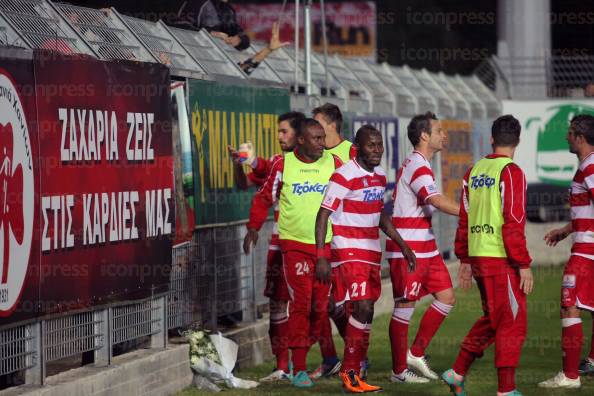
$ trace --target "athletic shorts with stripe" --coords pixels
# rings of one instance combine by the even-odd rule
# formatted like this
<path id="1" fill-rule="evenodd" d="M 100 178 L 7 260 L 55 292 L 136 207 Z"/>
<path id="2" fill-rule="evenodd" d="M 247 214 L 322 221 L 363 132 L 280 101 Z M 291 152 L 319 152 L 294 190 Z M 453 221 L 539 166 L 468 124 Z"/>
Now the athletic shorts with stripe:
<path id="1" fill-rule="evenodd" d="M 343 263 L 338 267 L 340 270 L 340 279 L 349 296 L 350 301 L 370 300 L 377 301 L 381 294 L 381 285 L 380 266 L 362 262 L 356 262 L 352 261 Z"/>
<path id="2" fill-rule="evenodd" d="M 407 260 L 403 258 L 395 258 L 389 259 L 391 282 L 392 280 L 393 295 L 395 300 L 401 300 L 416 301 L 428 294 L 433 294 L 453 287 L 450 275 L 446 266 L 440 255 L 429 258 L 416 258 L 416 268 L 414 272 L 409 272 L 408 268 L 409 264 Z"/>
<path id="3" fill-rule="evenodd" d="M 594 260 L 573 254 L 570 258 L 564 269 L 561 293 L 561 304 L 564 308 L 575 306 L 578 308 L 594 312 Z"/>

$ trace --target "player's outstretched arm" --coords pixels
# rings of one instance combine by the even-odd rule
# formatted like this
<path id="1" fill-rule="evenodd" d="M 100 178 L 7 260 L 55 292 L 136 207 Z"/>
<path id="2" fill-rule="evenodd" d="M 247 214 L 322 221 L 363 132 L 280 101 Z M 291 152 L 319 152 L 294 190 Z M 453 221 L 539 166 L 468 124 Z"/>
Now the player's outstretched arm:
<path id="1" fill-rule="evenodd" d="M 437 194 L 427 198 L 427 202 L 439 210 L 443 212 L 451 215 L 458 216 L 459 214 L 460 207 L 458 203 L 452 199 L 442 194 Z"/>
<path id="2" fill-rule="evenodd" d="M 401 236 L 395 228 L 392 223 L 390 217 L 386 212 L 382 212 L 380 219 L 380 227 L 385 234 L 397 244 L 400 248 L 404 256 L 407 260 L 409 264 L 409 271 L 412 272 L 416 269 L 416 257 L 414 253 L 402 238 Z"/>
<path id="3" fill-rule="evenodd" d="M 331 268 L 325 253 L 325 241 L 328 223 L 328 220 L 332 212 L 328 209 L 321 207 L 318 212 L 316 219 L 315 232 L 315 236 L 317 253 L 316 274 L 316 278 L 323 283 L 330 283 Z"/>
<path id="4" fill-rule="evenodd" d="M 561 228 L 552 230 L 545 234 L 544 238 L 543 238 L 547 245 L 553 247 L 557 245 L 561 241 L 571 234 L 573 232 L 572 223 L 570 222 L 565 226 Z"/>

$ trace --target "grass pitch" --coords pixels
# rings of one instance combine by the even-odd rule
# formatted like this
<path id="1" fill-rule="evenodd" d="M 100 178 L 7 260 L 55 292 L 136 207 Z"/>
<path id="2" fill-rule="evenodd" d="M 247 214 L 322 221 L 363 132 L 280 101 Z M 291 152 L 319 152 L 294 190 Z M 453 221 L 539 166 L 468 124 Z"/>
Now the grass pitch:
<path id="1" fill-rule="evenodd" d="M 517 387 L 525 395 L 594 395 L 594 377 L 582 377 L 582 388 L 578 390 L 545 390 L 537 387 L 537 383 L 554 375 L 561 369 L 559 303 L 562 267 L 543 267 L 534 269 L 535 281 L 535 289 L 528 299 L 528 335 L 524 346 L 520 365 L 517 371 Z M 430 366 L 439 373 L 451 367 L 456 356 L 461 340 L 481 313 L 480 298 L 475 284 L 470 292 L 458 291 L 456 305 L 433 340 L 427 351 L 431 358 Z M 383 315 L 376 319 L 373 325 L 372 338 L 369 353 L 371 364 L 368 383 L 383 386 L 385 393 L 405 395 L 449 395 L 449 388 L 440 381 L 433 381 L 428 384 L 408 385 L 390 383 L 391 357 L 388 330 L 390 315 Z M 318 381 L 313 389 L 305 390 L 297 390 L 287 383 L 263 384 L 253 390 L 224 390 L 225 395 L 286 395 L 310 394 L 342 395 L 340 379 L 335 377 Z M 466 380 L 466 388 L 469 395 L 497 395 L 497 382 L 496 371 L 493 365 L 493 346 L 491 346 L 483 358 L 475 362 Z M 269 373 L 273 366 L 273 362 L 236 372 L 237 377 L 256 380 Z M 592 326 L 590 314 L 585 311 L 582 315 L 584 329 L 585 341 L 583 356 L 589 352 Z M 413 338 L 426 305 L 415 311 L 409 331 L 409 337 Z M 315 346 L 310 353 L 308 363 L 312 370 L 320 363 L 319 348 Z M 182 396 L 200 395 L 206 393 L 193 389 L 187 389 L 177 395 Z M 335 341 L 340 356 L 343 346 L 341 338 L 336 336 Z"/>

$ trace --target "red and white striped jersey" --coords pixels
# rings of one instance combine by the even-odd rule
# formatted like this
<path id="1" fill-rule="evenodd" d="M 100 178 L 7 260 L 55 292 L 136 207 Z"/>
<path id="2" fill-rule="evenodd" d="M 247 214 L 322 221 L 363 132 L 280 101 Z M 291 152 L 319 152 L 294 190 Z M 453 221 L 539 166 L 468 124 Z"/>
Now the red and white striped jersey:
<path id="1" fill-rule="evenodd" d="M 575 235 L 574 243 L 572 247 L 572 254 L 582 256 L 590 259 L 594 259 L 594 163 L 594 153 L 590 153 L 586 158 L 582 160 L 574 177 L 571 186 L 571 195 L 570 200 L 572 225 Z"/>
<path id="2" fill-rule="evenodd" d="M 419 151 L 415 151 L 406 158 L 398 171 L 395 189 L 393 194 L 394 204 L 392 223 L 407 244 L 415 253 L 418 258 L 430 258 L 439 254 L 432 228 L 432 214 L 436 209 L 426 201 L 429 197 L 440 194 L 435 183 L 435 179 L 429 162 Z M 399 258 L 403 257 L 399 246 L 391 240 L 387 240 L 386 250 L 388 258 Z"/>
<path id="3" fill-rule="evenodd" d="M 345 262 L 354 261 L 380 265 L 382 255 L 379 234 L 379 226 L 381 213 L 384 205 L 384 196 L 387 180 L 384 170 L 380 167 L 375 167 L 372 173 L 362 168 L 354 158 L 335 171 L 331 177 L 321 206 L 333 212 L 330 218 L 332 224 L 333 236 L 331 244 L 331 263 L 334 268 Z"/>

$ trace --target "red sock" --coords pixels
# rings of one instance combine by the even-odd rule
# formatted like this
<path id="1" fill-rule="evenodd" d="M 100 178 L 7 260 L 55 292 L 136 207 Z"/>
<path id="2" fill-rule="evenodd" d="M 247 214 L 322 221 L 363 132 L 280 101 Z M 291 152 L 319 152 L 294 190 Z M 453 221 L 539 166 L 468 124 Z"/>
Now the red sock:
<path id="1" fill-rule="evenodd" d="M 414 311 L 414 308 L 395 308 L 394 310 L 389 329 L 392 355 L 392 360 L 393 372 L 396 374 L 400 374 L 407 368 L 406 357 L 408 346 L 408 331 L 409 321 Z"/>
<path id="2" fill-rule="evenodd" d="M 342 338 L 345 339 L 346 335 L 346 329 L 348 321 L 348 317 L 346 309 L 346 303 L 336 307 L 335 308 L 332 313 L 332 319 L 338 330 Z"/>
<path id="3" fill-rule="evenodd" d="M 292 361 L 294 370 L 294 374 L 295 374 L 301 371 L 307 371 L 307 366 L 306 361 L 308 348 L 301 347 L 297 348 L 292 348 Z"/>
<path id="4" fill-rule="evenodd" d="M 353 370 L 358 374 L 360 367 L 361 356 L 364 350 L 365 338 L 365 333 L 368 327 L 367 324 L 359 322 L 352 315 L 349 319 L 346 329 L 344 356 L 342 367 L 342 372 L 346 372 Z"/>
<path id="5" fill-rule="evenodd" d="M 271 344 L 272 353 L 275 355 L 277 363 L 275 368 L 288 372 L 289 354 L 288 347 L 287 330 L 288 318 L 287 313 L 283 312 L 281 313 L 270 313 L 270 322 L 269 333 Z"/>
<path id="6" fill-rule="evenodd" d="M 588 354 L 588 357 L 593 360 L 594 360 L 594 317 L 592 317 L 592 337 L 590 340 L 590 354 Z"/>
<path id="7" fill-rule="evenodd" d="M 367 357 L 370 341 L 371 322 L 367 324 L 367 328 L 364 332 L 363 342 L 362 349 L 358 358 L 359 360 L 359 368 L 361 368 L 364 362 L 367 358 Z"/>
<path id="8" fill-rule="evenodd" d="M 471 365 L 477 357 L 470 352 L 464 349 L 461 349 L 457 357 L 453 367 L 454 372 L 459 375 L 464 376 L 466 375 Z"/>
<path id="9" fill-rule="evenodd" d="M 515 367 L 500 367 L 497 369 L 498 375 L 498 392 L 504 393 L 512 391 L 516 389 L 515 378 Z"/>
<path id="10" fill-rule="evenodd" d="M 431 340 L 449 313 L 452 308 L 453 307 L 435 300 L 425 313 L 420 323 L 416 338 L 411 347 L 411 354 L 418 357 L 424 356 L 425 351 Z"/>
<path id="11" fill-rule="evenodd" d="M 578 371 L 581 351 L 583 340 L 583 335 L 581 319 L 577 318 L 568 318 L 566 319 L 562 319 L 562 339 L 563 361 L 563 371 L 566 376 L 571 379 L 576 379 L 579 375 Z"/>
<path id="12" fill-rule="evenodd" d="M 332 329 L 331 324 L 329 318 L 322 321 L 322 324 L 319 341 L 321 353 L 324 360 L 329 359 L 336 358 L 337 354 L 332 335 Z"/>

